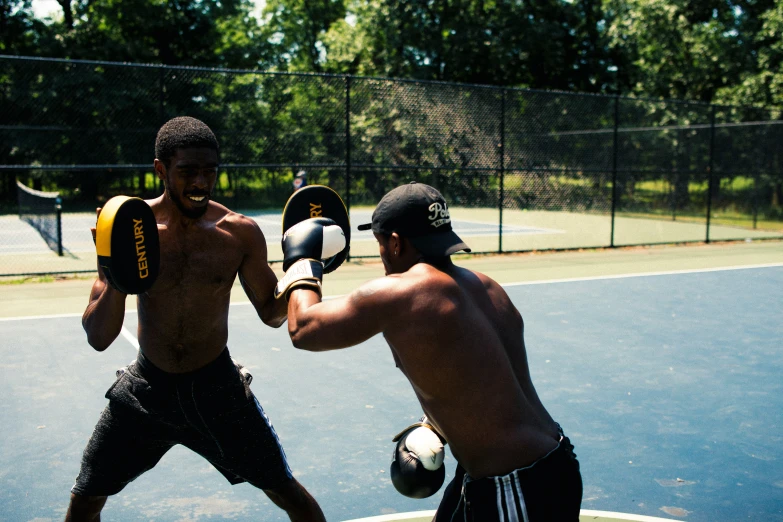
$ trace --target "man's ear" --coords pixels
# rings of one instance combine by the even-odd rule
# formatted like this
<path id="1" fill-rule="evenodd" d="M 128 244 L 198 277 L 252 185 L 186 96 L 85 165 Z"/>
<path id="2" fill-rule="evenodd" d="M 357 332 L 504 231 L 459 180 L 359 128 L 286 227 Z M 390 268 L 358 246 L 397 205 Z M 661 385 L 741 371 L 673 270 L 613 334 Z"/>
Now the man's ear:
<path id="1" fill-rule="evenodd" d="M 389 237 L 388 249 L 396 255 L 402 255 L 402 240 L 400 236 L 394 231 Z"/>
<path id="2" fill-rule="evenodd" d="M 161 181 L 165 181 L 166 177 L 166 167 L 163 162 L 156 158 L 154 161 L 154 169 L 158 177 Z"/>

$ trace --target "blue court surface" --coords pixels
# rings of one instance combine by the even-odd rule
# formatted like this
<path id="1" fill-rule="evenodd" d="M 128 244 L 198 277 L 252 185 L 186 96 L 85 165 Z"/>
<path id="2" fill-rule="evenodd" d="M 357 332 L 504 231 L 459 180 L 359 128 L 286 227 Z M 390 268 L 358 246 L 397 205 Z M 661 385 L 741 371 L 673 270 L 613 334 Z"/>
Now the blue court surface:
<path id="1" fill-rule="evenodd" d="M 528 354 L 534 382 L 543 401 L 574 442 L 585 482 L 583 509 L 626 512 L 691 521 L 783 521 L 783 267 L 772 267 L 517 285 L 506 287 L 525 319 Z M 317 355 L 292 348 L 285 329 L 275 330 L 263 325 L 250 305 L 231 306 L 229 347 L 234 358 L 248 366 L 255 377 L 251 386 L 277 429 L 295 474 L 320 503 L 329 521 L 436 508 L 441 493 L 426 500 L 412 500 L 398 495 L 388 479 L 394 434 L 421 415 L 416 399 L 380 335 L 355 348 Z M 84 446 L 105 403 L 104 394 L 115 379 L 115 370 L 134 359 L 135 312 L 126 316 L 127 336 L 121 337 L 103 354 L 89 348 L 78 315 L 0 320 L 1 385 L 0 520 L 47 522 L 62 519 Z M 287 520 L 262 493 L 247 485 L 231 487 L 210 465 L 184 448 L 176 447 L 154 468 L 107 502 L 103 519 L 124 521 Z M 453 475 L 455 460 L 447 455 L 448 481 Z"/>

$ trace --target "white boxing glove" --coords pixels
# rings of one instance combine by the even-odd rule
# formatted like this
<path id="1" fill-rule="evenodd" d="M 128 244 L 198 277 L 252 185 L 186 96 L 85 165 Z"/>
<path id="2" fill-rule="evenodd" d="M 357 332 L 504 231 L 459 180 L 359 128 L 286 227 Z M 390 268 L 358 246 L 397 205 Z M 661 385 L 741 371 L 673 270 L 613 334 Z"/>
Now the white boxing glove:
<path id="1" fill-rule="evenodd" d="M 298 223 L 287 230 L 284 235 L 281 243 L 284 256 L 283 268 L 285 272 L 284 277 L 277 284 L 274 294 L 275 298 L 285 297 L 287 301 L 291 291 L 295 288 L 308 287 L 321 294 L 321 287 L 324 271 L 323 261 L 339 253 L 346 248 L 346 239 L 343 229 L 335 224 L 334 220 L 327 218 L 311 218 Z"/>
<path id="2" fill-rule="evenodd" d="M 343 229 L 337 225 L 334 220 L 327 218 L 311 218 L 300 222 L 285 231 L 281 244 L 284 257 L 283 270 L 288 271 L 289 267 L 301 259 L 325 260 L 341 252 L 347 245 L 346 239 Z"/>
<path id="3" fill-rule="evenodd" d="M 425 498 L 433 495 L 439 490 L 445 480 L 444 451 L 444 441 L 431 425 L 425 422 L 419 422 L 408 427 L 393 439 L 397 444 L 394 451 L 390 472 L 392 482 L 399 493 L 411 498 Z M 422 421 L 426 421 L 426 417 L 422 417 Z"/>

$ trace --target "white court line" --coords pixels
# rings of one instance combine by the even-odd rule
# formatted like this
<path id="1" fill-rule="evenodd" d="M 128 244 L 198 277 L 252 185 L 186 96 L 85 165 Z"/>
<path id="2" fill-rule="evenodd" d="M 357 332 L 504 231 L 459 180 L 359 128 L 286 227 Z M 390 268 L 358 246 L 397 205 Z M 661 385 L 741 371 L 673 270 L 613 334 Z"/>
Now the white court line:
<path id="1" fill-rule="evenodd" d="M 715 272 L 765 268 L 783 267 L 783 262 L 779 263 L 773 263 L 710 268 L 652 272 L 623 274 L 617 275 L 582 277 L 505 283 L 501 284 L 502 287 L 549 284 L 619 279 L 641 277 L 646 277 Z M 0 322 L 5 322 L 30 320 L 53 319 L 75 317 L 80 317 L 84 314 L 78 313 L 72 313 L 68 314 L 61 314 L 30 316 L 0 318 Z M 243 301 L 239 302 L 232 302 L 229 306 L 243 306 L 253 304 L 248 301 Z M 328 296 L 323 300 L 335 299 L 343 296 L 341 295 Z M 137 310 L 126 310 L 126 314 L 133 313 L 137 313 Z"/>
<path id="2" fill-rule="evenodd" d="M 585 281 L 606 280 L 640 277 L 645 277 L 686 274 L 703 273 L 752 269 L 778 267 L 783 267 L 783 263 L 769 263 L 765 264 L 748 265 L 729 267 L 723 267 L 700 269 L 690 269 L 667 271 L 622 274 L 616 275 L 583 277 L 520 282 L 504 283 L 500 285 L 504 287 L 547 284 L 579 282 Z"/>
<path id="3" fill-rule="evenodd" d="M 136 337 L 129 331 L 127 327 L 123 325 L 121 331 L 121 335 L 137 350 L 139 350 L 140 346 L 138 341 Z"/>
<path id="4" fill-rule="evenodd" d="M 674 519 L 667 519 L 656 517 L 616 512 L 599 511 L 582 509 L 580 512 L 580 518 L 599 517 L 618 522 L 624 521 L 631 522 L 680 522 Z M 421 520 L 431 520 L 436 513 L 435 509 L 430 511 L 423 511 L 383 515 L 345 521 L 346 522 L 400 522 L 408 520 L 414 521 Z"/>
<path id="5" fill-rule="evenodd" d="M 617 512 L 612 512 L 582 509 L 580 511 L 580 515 L 590 517 L 602 517 L 617 521 L 642 522 L 679 522 L 675 519 L 672 519 L 640 515 Z"/>
<path id="6" fill-rule="evenodd" d="M 39 320 L 54 319 L 76 317 L 82 317 L 83 313 L 71 313 L 67 314 L 60 314 L 44 315 L 32 316 L 12 317 L 0 318 L 0 322 L 5 322 L 25 320 Z"/>
<path id="7" fill-rule="evenodd" d="M 531 235 L 554 234 L 563 234 L 568 233 L 564 230 L 536 228 L 534 227 L 516 227 L 513 229 L 504 229 L 504 236 L 511 235 Z M 496 232 L 487 231 L 486 229 L 462 229 L 454 228 L 454 232 L 461 236 L 470 237 L 495 237 L 497 236 Z"/>

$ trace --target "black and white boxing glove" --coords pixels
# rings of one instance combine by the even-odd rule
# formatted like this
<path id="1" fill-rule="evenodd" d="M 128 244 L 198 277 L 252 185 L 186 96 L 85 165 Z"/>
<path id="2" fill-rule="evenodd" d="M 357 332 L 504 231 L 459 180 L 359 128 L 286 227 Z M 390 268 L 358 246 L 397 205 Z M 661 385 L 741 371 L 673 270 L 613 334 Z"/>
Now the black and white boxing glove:
<path id="1" fill-rule="evenodd" d="M 394 451 L 390 472 L 392 482 L 396 490 L 403 495 L 412 498 L 420 499 L 430 497 L 440 489 L 445 480 L 444 451 L 444 440 L 427 421 L 426 415 L 420 421 L 410 426 L 393 438 L 397 444 Z"/>
<path id="2" fill-rule="evenodd" d="M 310 218 L 295 225 L 286 231 L 281 242 L 284 257 L 283 268 L 286 274 L 278 283 L 275 289 L 275 299 L 284 296 L 287 300 L 290 291 L 297 287 L 306 286 L 311 287 L 320 294 L 323 275 L 323 265 L 322 260 L 329 258 L 341 252 L 346 246 L 344 231 L 332 220 L 328 218 Z"/>

